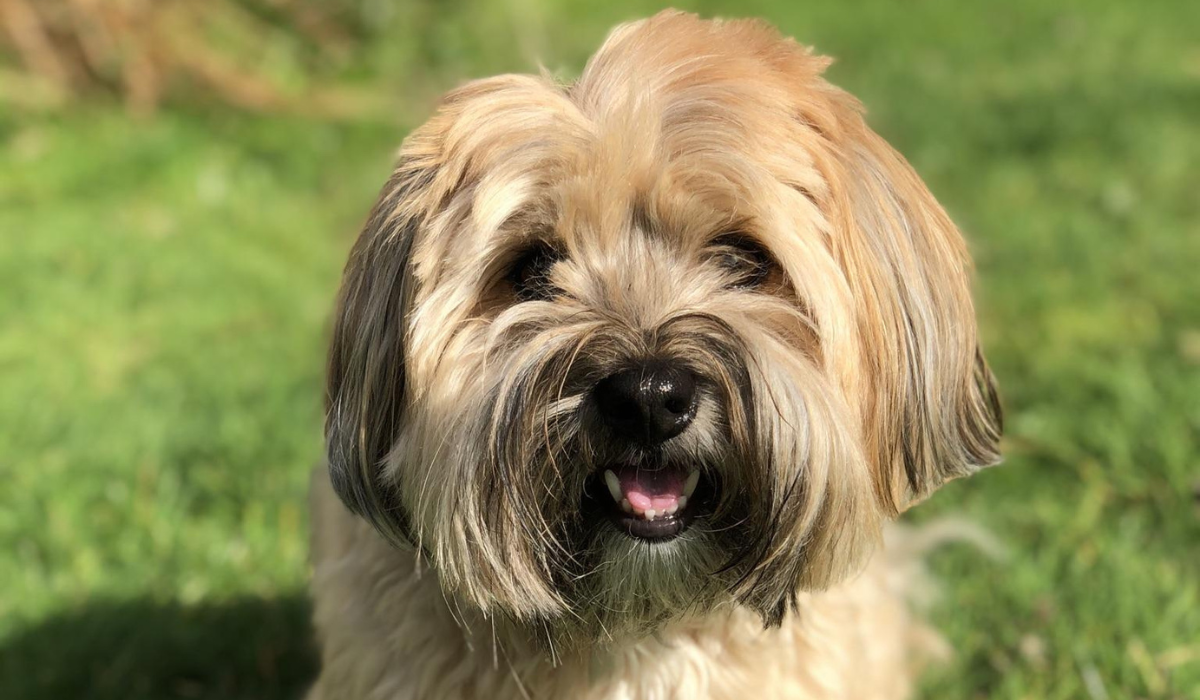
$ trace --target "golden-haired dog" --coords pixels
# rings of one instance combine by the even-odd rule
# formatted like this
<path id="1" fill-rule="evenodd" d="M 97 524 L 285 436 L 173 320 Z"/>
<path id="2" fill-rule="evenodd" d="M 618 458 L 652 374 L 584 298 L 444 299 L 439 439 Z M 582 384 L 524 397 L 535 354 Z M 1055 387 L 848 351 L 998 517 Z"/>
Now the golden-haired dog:
<path id="1" fill-rule="evenodd" d="M 997 462 L 1001 417 L 993 380 L 980 349 L 969 288 L 970 261 L 960 233 L 909 165 L 864 123 L 860 103 L 820 77 L 829 63 L 758 21 L 712 21 L 668 11 L 615 29 L 574 84 L 515 74 L 472 82 L 448 94 L 434 117 L 410 135 L 346 265 L 330 352 L 326 435 L 328 467 L 314 482 L 314 596 L 323 665 L 312 699 L 502 698 L 901 698 L 908 694 L 930 636 L 907 604 L 906 568 L 883 542 L 885 523 L 948 480 Z"/>

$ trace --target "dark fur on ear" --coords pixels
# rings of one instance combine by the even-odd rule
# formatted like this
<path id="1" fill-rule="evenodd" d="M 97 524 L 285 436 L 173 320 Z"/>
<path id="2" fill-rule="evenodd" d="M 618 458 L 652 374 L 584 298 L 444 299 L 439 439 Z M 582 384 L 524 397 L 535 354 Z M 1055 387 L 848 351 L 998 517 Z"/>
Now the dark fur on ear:
<path id="1" fill-rule="evenodd" d="M 405 396 L 405 333 L 415 285 L 410 256 L 421 218 L 404 210 L 402 204 L 427 183 L 427 171 L 407 169 L 401 164 L 383 190 L 351 252 L 339 294 L 328 364 L 326 403 L 326 437 L 328 466 L 333 488 L 349 509 L 367 520 L 395 544 L 412 543 L 408 520 L 397 493 L 380 479 L 384 460 L 399 434 Z"/>
<path id="2" fill-rule="evenodd" d="M 398 163 L 351 252 L 342 280 L 328 361 L 326 433 L 328 467 L 334 489 L 349 508 L 375 526 L 391 543 L 417 542 L 397 484 L 386 479 L 384 463 L 400 436 L 406 396 L 406 336 L 419 283 L 412 257 L 424 238 L 422 231 L 463 192 L 468 191 L 492 159 L 501 160 L 511 147 L 503 139 L 521 134 L 512 128 L 491 134 L 496 144 L 481 145 L 474 140 L 481 133 L 474 123 L 482 112 L 497 120 L 508 110 L 521 113 L 511 118 L 516 124 L 521 115 L 548 113 L 530 107 L 531 100 L 562 102 L 562 95 L 539 79 L 520 76 L 501 76 L 469 83 L 446 95 L 433 118 L 405 138 Z"/>

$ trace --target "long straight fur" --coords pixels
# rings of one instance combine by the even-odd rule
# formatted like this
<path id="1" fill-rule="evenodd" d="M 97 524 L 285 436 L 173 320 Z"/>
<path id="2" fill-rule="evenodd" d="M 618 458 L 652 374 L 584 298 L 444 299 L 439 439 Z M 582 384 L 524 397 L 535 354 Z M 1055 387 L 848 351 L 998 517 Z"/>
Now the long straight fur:
<path id="1" fill-rule="evenodd" d="M 475 81 L 448 94 L 435 117 L 411 135 L 346 265 L 330 354 L 327 433 L 329 473 L 314 481 L 314 590 L 325 665 L 313 698 L 703 698 L 707 697 L 904 698 L 927 634 L 903 603 L 901 568 L 872 555 L 888 520 L 947 481 L 999 461 L 1000 405 L 977 339 L 969 287 L 970 261 L 959 232 L 905 160 L 865 125 L 858 102 L 820 77 L 828 62 L 756 21 L 712 21 L 668 11 L 615 29 L 574 85 L 514 75 Z M 685 531 L 667 542 L 635 539 L 596 515 L 598 475 L 615 463 L 653 470 L 679 464 L 701 473 L 707 498 Z M 613 438 L 594 399 L 599 382 L 628 366 L 668 362 L 698 379 L 694 417 L 686 431 L 652 449 Z M 531 259 L 545 261 L 531 280 L 514 282 Z"/>

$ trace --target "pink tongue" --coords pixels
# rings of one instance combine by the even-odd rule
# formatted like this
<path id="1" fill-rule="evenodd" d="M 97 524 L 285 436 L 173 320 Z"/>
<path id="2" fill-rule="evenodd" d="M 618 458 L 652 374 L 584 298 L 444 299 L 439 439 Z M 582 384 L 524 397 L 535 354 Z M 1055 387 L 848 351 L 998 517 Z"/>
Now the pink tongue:
<path id="1" fill-rule="evenodd" d="M 643 511 L 652 509 L 661 513 L 677 503 L 683 492 L 684 479 L 678 470 L 666 468 L 653 471 L 628 468 L 617 472 L 621 490 L 624 496 L 636 510 Z"/>

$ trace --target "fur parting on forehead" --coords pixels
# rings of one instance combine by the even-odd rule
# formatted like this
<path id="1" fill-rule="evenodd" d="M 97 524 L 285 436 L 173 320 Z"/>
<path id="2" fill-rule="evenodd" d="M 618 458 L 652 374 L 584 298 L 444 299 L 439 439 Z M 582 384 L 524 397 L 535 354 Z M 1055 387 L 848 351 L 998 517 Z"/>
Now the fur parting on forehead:
<path id="1" fill-rule="evenodd" d="M 439 207 L 456 190 L 471 200 L 469 225 L 482 240 L 491 240 L 509 219 L 529 206 L 557 208 L 566 232 L 579 230 L 599 235 L 623 230 L 636 198 L 649 196 L 652 208 L 655 191 L 689 191 L 713 212 L 733 212 L 762 191 L 766 175 L 815 202 L 828 194 L 820 172 L 821 138 L 839 131 L 844 109 L 858 111 L 855 100 L 819 78 L 829 61 L 780 38 L 768 25 L 751 22 L 704 22 L 689 16 L 666 13 L 615 31 L 588 64 L 577 83 L 566 88 L 541 77 L 506 76 L 474 82 L 450 94 L 437 117 L 405 149 L 405 158 L 438 166 L 438 182 L 428 190 L 425 211 L 442 211 L 446 227 L 468 223 Z M 440 259 L 445 252 L 446 236 L 432 236 L 424 259 Z M 654 212 L 685 225 L 691 217 L 678 207 L 659 206 Z M 656 23 L 695 24 L 686 31 L 654 31 Z"/>
<path id="2" fill-rule="evenodd" d="M 623 140 L 645 160 L 674 161 L 691 158 L 724 159 L 729 153 L 746 153 L 790 180 L 799 165 L 811 164 L 815 137 L 837 131 L 842 108 L 859 109 L 856 101 L 819 77 L 831 61 L 811 54 L 764 23 L 749 21 L 704 21 L 690 15 L 663 13 L 645 21 L 621 27 L 613 33 L 589 63 L 570 95 L 582 112 L 612 138 Z M 809 177 L 795 185 L 824 191 L 819 178 Z"/>

